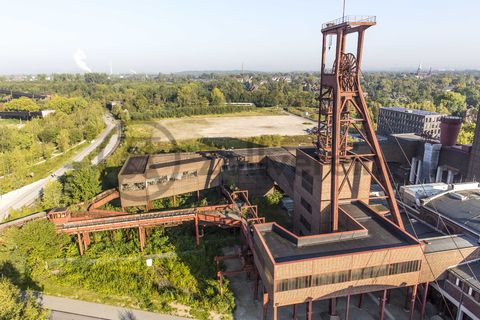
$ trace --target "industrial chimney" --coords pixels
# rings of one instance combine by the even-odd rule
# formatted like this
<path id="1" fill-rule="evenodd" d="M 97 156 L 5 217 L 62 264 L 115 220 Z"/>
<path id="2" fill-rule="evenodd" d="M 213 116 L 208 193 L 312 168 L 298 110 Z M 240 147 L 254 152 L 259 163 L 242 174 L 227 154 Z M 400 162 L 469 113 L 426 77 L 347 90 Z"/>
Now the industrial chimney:
<path id="1" fill-rule="evenodd" d="M 459 134 L 462 123 L 462 118 L 453 116 L 446 116 L 441 119 L 440 130 L 440 141 L 442 145 L 447 146 L 451 146 L 455 145 Z"/>

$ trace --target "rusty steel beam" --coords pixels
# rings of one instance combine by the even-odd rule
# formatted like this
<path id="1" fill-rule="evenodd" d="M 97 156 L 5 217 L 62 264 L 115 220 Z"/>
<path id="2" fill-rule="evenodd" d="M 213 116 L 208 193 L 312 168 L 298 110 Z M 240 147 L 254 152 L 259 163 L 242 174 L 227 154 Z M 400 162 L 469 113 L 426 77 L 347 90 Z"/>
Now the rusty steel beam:
<path id="1" fill-rule="evenodd" d="M 323 36 L 321 76 L 321 86 L 319 102 L 319 113 L 317 143 L 319 160 L 330 165 L 330 228 L 332 232 L 338 231 L 339 198 L 340 192 L 344 185 L 346 177 L 340 183 L 339 176 L 341 172 L 340 163 L 345 160 L 355 162 L 359 161 L 365 169 L 380 186 L 384 190 L 393 221 L 400 229 L 404 229 L 395 197 L 389 172 L 386 163 L 375 134 L 361 85 L 361 68 L 365 30 L 376 23 L 355 24 L 356 22 L 345 21 L 347 22 L 331 25 L 322 30 Z M 356 129 L 371 151 L 364 154 L 352 154 L 348 139 L 350 128 Z M 326 70 L 326 56 L 327 36 L 336 37 L 335 60 L 332 70 Z M 346 36 L 351 33 L 357 33 L 356 48 L 356 54 L 346 52 Z M 361 159 L 373 161 L 377 169 L 376 174 L 363 163 Z"/>

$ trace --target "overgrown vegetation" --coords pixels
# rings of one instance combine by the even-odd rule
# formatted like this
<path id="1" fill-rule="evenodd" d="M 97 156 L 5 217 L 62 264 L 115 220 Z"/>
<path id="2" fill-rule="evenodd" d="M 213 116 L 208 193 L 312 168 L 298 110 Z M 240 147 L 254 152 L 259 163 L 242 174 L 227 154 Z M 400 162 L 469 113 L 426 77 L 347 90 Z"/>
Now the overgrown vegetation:
<path id="1" fill-rule="evenodd" d="M 56 111 L 43 118 L 36 118 L 17 125 L 6 125 L 0 126 L 0 192 L 4 193 L 24 185 L 35 180 L 37 176 L 43 177 L 51 170 L 63 162 L 81 147 L 82 142 L 94 139 L 105 126 L 102 118 L 104 111 L 98 102 L 88 101 L 81 97 L 69 98 L 57 96 L 43 101 L 35 101 L 24 97 L 7 102 L 3 107 L 8 110 L 23 110 L 32 111 L 40 109 L 51 109 Z"/>
<path id="2" fill-rule="evenodd" d="M 35 221 L 26 224 L 22 229 L 12 228 L 0 235 L 0 265 L 8 266 L 1 270 L 2 276 L 17 279 L 22 287 L 37 290 L 42 290 L 46 293 L 102 302 L 116 302 L 125 306 L 155 311 L 175 312 L 173 302 L 190 307 L 192 316 L 207 319 L 211 318 L 211 310 L 228 318 L 234 307 L 233 295 L 228 289 L 228 282 L 224 297 L 220 296 L 213 257 L 222 253 L 220 248 L 232 245 L 236 240 L 228 230 L 207 230 L 200 246 L 195 245 L 192 226 L 188 225 L 168 229 L 156 228 L 148 230 L 147 243 L 144 255 L 140 254 L 138 231 L 134 229 L 94 233 L 92 237 L 92 243 L 83 257 L 79 256 L 75 242 L 68 235 L 56 234 L 54 226 L 47 221 Z M 153 267 L 146 267 L 146 258 L 153 258 Z"/>
<path id="3" fill-rule="evenodd" d="M 42 309 L 40 305 L 36 301 L 35 296 L 30 292 L 22 293 L 18 287 L 13 284 L 10 280 L 4 277 L 0 277 L 0 319 L 11 320 L 45 320 L 49 319 L 48 312 Z"/>

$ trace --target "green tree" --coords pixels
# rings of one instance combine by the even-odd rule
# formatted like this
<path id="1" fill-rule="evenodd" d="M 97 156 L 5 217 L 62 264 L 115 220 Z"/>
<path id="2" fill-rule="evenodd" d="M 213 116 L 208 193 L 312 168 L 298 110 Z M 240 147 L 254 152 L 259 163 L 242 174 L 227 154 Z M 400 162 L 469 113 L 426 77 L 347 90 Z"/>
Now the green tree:
<path id="1" fill-rule="evenodd" d="M 40 108 L 36 102 L 29 98 L 25 97 L 19 97 L 21 98 L 11 100 L 5 104 L 5 110 L 24 111 L 38 111 L 41 109 Z"/>
<path id="2" fill-rule="evenodd" d="M 47 108 L 57 110 L 65 113 L 70 114 L 79 109 L 85 109 L 89 106 L 85 99 L 78 97 L 71 97 L 71 98 L 60 96 L 55 96 L 47 102 Z"/>
<path id="3" fill-rule="evenodd" d="M 190 84 L 183 85 L 178 91 L 177 96 L 177 100 L 180 106 L 190 106 L 194 105 L 199 102 L 198 101 L 198 91 L 197 84 L 193 83 L 188 83 Z"/>
<path id="4" fill-rule="evenodd" d="M 211 100 L 211 105 L 220 105 L 225 104 L 226 100 L 225 101 L 225 97 L 222 91 L 216 87 L 212 89 L 211 96 L 210 102 Z"/>
<path id="5" fill-rule="evenodd" d="M 71 203 L 75 203 L 88 200 L 92 198 L 96 195 L 101 192 L 100 176 L 100 172 L 96 168 L 92 167 L 87 163 L 81 165 L 78 169 L 70 171 L 66 175 L 64 179 L 64 191 L 65 195 Z"/>
<path id="6" fill-rule="evenodd" d="M 473 143 L 474 136 L 476 124 L 474 123 L 471 123 L 467 124 L 463 124 L 457 140 L 457 143 L 462 144 L 469 144 Z"/>
<path id="7" fill-rule="evenodd" d="M 69 133 L 67 129 L 61 129 L 59 133 L 56 140 L 56 143 L 59 148 L 62 152 L 65 152 L 70 146 L 70 140 Z"/>
<path id="8" fill-rule="evenodd" d="M 282 198 L 283 198 L 283 194 L 277 190 L 274 190 L 274 191 L 266 195 L 266 201 L 268 205 L 275 205 L 279 204 Z"/>
<path id="9" fill-rule="evenodd" d="M 48 209 L 58 207 L 61 205 L 63 194 L 62 188 L 62 184 L 57 180 L 52 180 L 48 182 L 47 182 L 44 188 L 43 187 L 42 199 L 42 203 L 43 207 Z"/>
<path id="10" fill-rule="evenodd" d="M 42 309 L 30 292 L 23 294 L 18 287 L 17 287 L 10 281 L 4 277 L 0 277 L 0 319 L 11 320 L 37 320 L 48 319 L 49 315 L 47 311 Z"/>
<path id="11" fill-rule="evenodd" d="M 466 110 L 467 106 L 466 101 L 466 97 L 463 95 L 459 93 L 451 91 L 448 91 L 443 94 L 440 101 L 440 105 L 442 105 L 453 114 L 459 115 L 464 111 Z"/>

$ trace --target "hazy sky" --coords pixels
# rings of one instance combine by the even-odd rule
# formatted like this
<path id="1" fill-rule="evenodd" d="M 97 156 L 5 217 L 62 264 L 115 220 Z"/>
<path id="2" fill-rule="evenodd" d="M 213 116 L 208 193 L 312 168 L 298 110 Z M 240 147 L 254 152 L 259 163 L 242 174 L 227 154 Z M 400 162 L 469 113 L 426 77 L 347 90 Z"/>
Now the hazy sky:
<path id="1" fill-rule="evenodd" d="M 273 71 L 318 70 L 320 65 L 322 23 L 341 16 L 342 0 L 126 0 L 17 0 L 3 2 L 0 17 L 0 74 L 25 73 L 82 72 L 73 59 L 76 52 L 79 59 L 84 53 L 87 66 L 97 72 L 109 72 L 111 61 L 114 73 L 133 72 L 165 73 L 188 70 L 225 70 L 240 69 L 243 62 L 247 70 Z M 347 0 L 347 14 L 376 15 L 378 24 L 367 31 L 363 70 L 384 70 L 415 69 L 421 61 L 424 68 L 445 69 L 480 68 L 480 33 L 478 29 L 478 15 L 480 11 L 480 0 Z"/>

